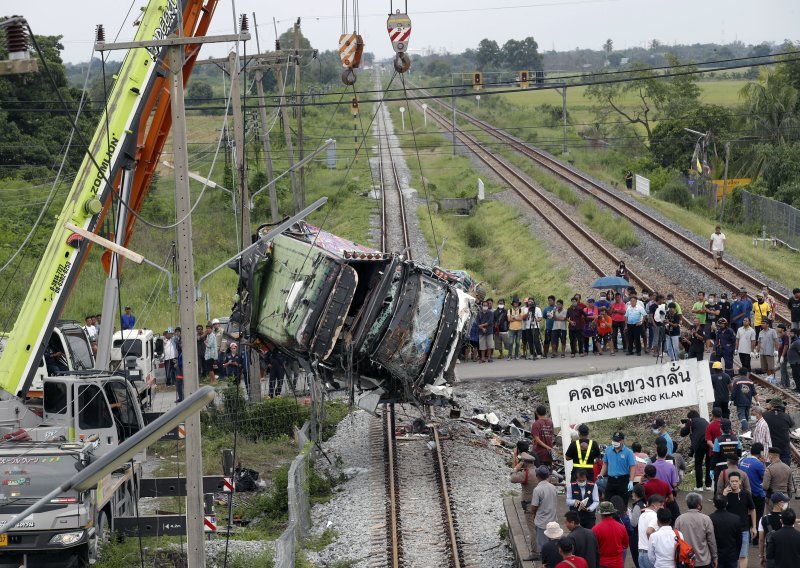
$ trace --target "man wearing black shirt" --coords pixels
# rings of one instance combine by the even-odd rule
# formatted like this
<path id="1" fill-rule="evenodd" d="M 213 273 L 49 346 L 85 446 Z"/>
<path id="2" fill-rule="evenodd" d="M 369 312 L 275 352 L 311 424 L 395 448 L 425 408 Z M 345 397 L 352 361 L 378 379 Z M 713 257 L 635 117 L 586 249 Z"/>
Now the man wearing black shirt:
<path id="1" fill-rule="evenodd" d="M 710 294 L 706 303 L 705 309 L 706 311 L 706 330 L 708 346 L 710 349 L 711 345 L 711 340 L 716 336 L 712 330 L 718 319 L 720 314 L 720 308 L 718 303 L 714 294 Z"/>
<path id="2" fill-rule="evenodd" d="M 704 357 L 705 344 L 706 336 L 703 324 L 696 320 L 695 319 L 694 326 L 689 332 L 690 344 L 688 351 L 688 357 L 697 359 L 698 361 L 702 361 Z"/>
<path id="3" fill-rule="evenodd" d="M 790 313 L 790 317 L 792 324 L 791 329 L 800 329 L 800 288 L 793 288 L 793 297 L 790 297 L 787 303 Z"/>
<path id="4" fill-rule="evenodd" d="M 756 529 L 755 506 L 751 493 L 741 487 L 741 477 L 738 471 L 731 471 L 728 475 L 728 485 L 723 491 L 723 495 L 728 501 L 728 511 L 736 515 L 739 520 L 739 529 L 742 534 L 742 546 L 739 555 L 739 559 L 747 559 L 750 539 L 756 537 Z"/>
<path id="5" fill-rule="evenodd" d="M 731 387 L 732 382 L 731 378 L 727 373 L 723 372 L 723 365 L 721 361 L 716 361 L 712 364 L 711 375 L 712 385 L 714 393 L 714 402 L 713 406 L 721 407 L 723 418 L 730 418 L 729 406 Z"/>
<path id="6" fill-rule="evenodd" d="M 773 409 L 767 412 L 762 416 L 768 425 L 773 446 L 781 450 L 780 459 L 788 465 L 791 465 L 790 447 L 790 439 L 789 434 L 791 430 L 795 425 L 793 420 L 785 411 L 784 403 L 779 399 L 773 399 L 771 403 Z"/>
<path id="7" fill-rule="evenodd" d="M 679 344 L 681 317 L 677 314 L 675 303 L 669 303 L 664 323 L 666 334 L 665 340 L 667 347 L 667 352 L 671 361 L 677 361 L 679 357 Z"/>
<path id="8" fill-rule="evenodd" d="M 571 475 L 571 481 L 575 481 L 577 472 L 579 469 L 587 474 L 587 481 L 594 482 L 594 471 L 593 467 L 595 459 L 601 456 L 601 452 L 598 444 L 594 441 L 589 439 L 589 427 L 585 424 L 580 424 L 577 429 L 579 434 L 579 438 L 571 443 L 568 447 L 565 453 L 566 458 L 572 460 L 573 464 Z"/>
<path id="9" fill-rule="evenodd" d="M 681 421 L 683 425 L 679 433 L 683 437 L 690 436 L 690 455 L 694 457 L 696 483 L 695 486 L 695 491 L 702 491 L 704 486 L 711 486 L 712 482 L 710 476 L 710 458 L 707 445 L 705 439 L 705 434 L 709 424 L 708 421 L 701 417 L 697 410 L 690 410 L 687 415 L 687 419 Z M 704 468 L 705 464 L 705 478 L 703 474 Z"/>
<path id="10" fill-rule="evenodd" d="M 718 304 L 719 308 L 718 320 L 723 318 L 730 322 L 731 316 L 731 304 L 728 300 L 728 294 L 723 292 L 720 296 L 720 300 Z"/>
<path id="11" fill-rule="evenodd" d="M 709 515 L 713 526 L 717 544 L 718 556 L 717 568 L 737 568 L 739 554 L 742 544 L 742 534 L 739 528 L 740 521 L 738 516 L 726 510 L 728 506 L 728 502 L 727 498 L 717 497 L 713 499 L 716 511 Z"/>

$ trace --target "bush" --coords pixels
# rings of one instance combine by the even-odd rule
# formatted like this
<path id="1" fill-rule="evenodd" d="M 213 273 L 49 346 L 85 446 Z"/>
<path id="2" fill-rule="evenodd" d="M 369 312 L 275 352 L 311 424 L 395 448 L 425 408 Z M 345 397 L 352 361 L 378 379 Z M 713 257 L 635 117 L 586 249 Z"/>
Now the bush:
<path id="1" fill-rule="evenodd" d="M 231 385 L 224 390 L 224 397 L 222 407 L 214 407 L 209 410 L 207 417 L 209 424 L 227 432 L 231 432 L 236 428 L 242 436 L 253 440 L 276 437 L 282 435 L 293 437 L 294 427 L 301 427 L 310 414 L 309 407 L 299 404 L 294 398 L 280 397 L 250 404 L 245 401 L 242 391 L 237 386 Z"/>
<path id="2" fill-rule="evenodd" d="M 473 249 L 478 249 L 487 245 L 489 239 L 487 229 L 474 220 L 471 220 L 464 224 L 463 231 L 466 244 Z"/>
<path id="3" fill-rule="evenodd" d="M 692 202 L 692 195 L 684 183 L 678 179 L 673 179 L 666 183 L 666 185 L 658 191 L 658 197 L 663 200 L 670 202 L 683 207 L 690 207 Z"/>

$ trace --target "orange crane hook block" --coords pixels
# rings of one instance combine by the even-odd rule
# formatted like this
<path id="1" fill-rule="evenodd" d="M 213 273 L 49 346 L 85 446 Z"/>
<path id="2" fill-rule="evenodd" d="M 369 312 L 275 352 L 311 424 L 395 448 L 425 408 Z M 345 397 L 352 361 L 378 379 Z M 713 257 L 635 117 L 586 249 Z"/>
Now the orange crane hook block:
<path id="1" fill-rule="evenodd" d="M 408 48 L 408 42 L 411 32 L 411 21 L 409 17 L 406 13 L 401 13 L 399 9 L 394 13 L 390 13 L 387 22 L 387 29 L 393 48 L 396 53 L 394 61 L 394 67 L 398 73 L 404 73 L 411 67 L 411 60 L 406 52 Z"/>
<path id="2" fill-rule="evenodd" d="M 355 69 L 359 67 L 364 49 L 364 43 L 361 35 L 356 33 L 344 34 L 340 35 L 339 44 L 339 52 L 342 64 L 345 70 L 342 74 L 342 80 L 345 85 L 353 85 L 356 80 Z"/>

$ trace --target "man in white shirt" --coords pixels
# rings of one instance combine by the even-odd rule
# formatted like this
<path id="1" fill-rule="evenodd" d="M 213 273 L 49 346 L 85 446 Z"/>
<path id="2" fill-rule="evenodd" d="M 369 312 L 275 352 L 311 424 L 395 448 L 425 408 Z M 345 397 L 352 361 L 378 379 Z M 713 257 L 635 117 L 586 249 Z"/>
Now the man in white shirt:
<path id="1" fill-rule="evenodd" d="M 657 513 L 658 529 L 649 537 L 648 558 L 651 564 L 652 568 L 675 568 L 675 553 L 676 539 L 675 532 L 670 525 L 672 516 L 669 510 L 661 508 Z"/>
<path id="2" fill-rule="evenodd" d="M 658 494 L 652 494 L 648 501 L 648 506 L 641 512 L 638 522 L 638 555 L 640 568 L 654 568 L 648 557 L 648 552 L 650 544 L 650 536 L 658 530 L 657 512 L 663 508 L 663 497 Z"/>
<path id="3" fill-rule="evenodd" d="M 166 385 L 169 386 L 175 384 L 177 372 L 177 362 L 178 352 L 176 342 L 173 336 L 173 328 L 169 327 L 164 333 L 164 357 L 166 377 Z"/>
<path id="4" fill-rule="evenodd" d="M 715 269 L 721 268 L 721 264 L 726 246 L 727 242 L 725 234 L 721 232 L 720 226 L 715 226 L 715 232 L 711 235 L 709 244 L 713 259 L 714 259 Z"/>
<path id="5" fill-rule="evenodd" d="M 750 371 L 751 369 L 751 356 L 756 343 L 756 336 L 754 328 L 750 325 L 750 321 L 749 317 L 745 317 L 742 321 L 743 325 L 738 329 L 736 337 L 736 352 L 739 356 L 741 367 Z"/>
<path id="6" fill-rule="evenodd" d="M 647 316 L 644 306 L 637 297 L 632 295 L 626 307 L 625 317 L 627 338 L 628 338 L 627 351 L 627 355 L 632 355 L 635 347 L 637 355 L 641 355 L 642 351 L 642 332 Z"/>

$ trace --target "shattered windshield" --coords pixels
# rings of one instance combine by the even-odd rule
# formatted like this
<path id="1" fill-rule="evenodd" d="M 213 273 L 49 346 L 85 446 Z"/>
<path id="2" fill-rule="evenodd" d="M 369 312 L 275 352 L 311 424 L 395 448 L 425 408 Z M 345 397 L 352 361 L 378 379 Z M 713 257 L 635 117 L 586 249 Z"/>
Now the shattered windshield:
<path id="1" fill-rule="evenodd" d="M 403 281 L 403 265 L 397 265 L 391 284 L 383 300 L 383 307 L 371 327 L 361 348 L 363 353 L 369 352 L 373 347 L 374 342 L 382 336 L 390 322 L 395 310 L 400 294 L 400 286 Z"/>
<path id="2" fill-rule="evenodd" d="M 447 292 L 447 287 L 439 282 L 424 277 L 419 280 L 421 288 L 412 322 L 412 329 L 405 334 L 405 338 L 399 349 L 394 353 L 387 366 L 393 373 L 411 380 L 416 379 L 421 373 L 428 359 L 438 329 Z"/>

